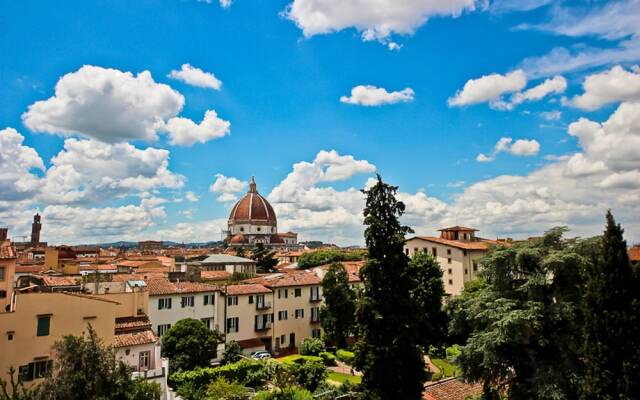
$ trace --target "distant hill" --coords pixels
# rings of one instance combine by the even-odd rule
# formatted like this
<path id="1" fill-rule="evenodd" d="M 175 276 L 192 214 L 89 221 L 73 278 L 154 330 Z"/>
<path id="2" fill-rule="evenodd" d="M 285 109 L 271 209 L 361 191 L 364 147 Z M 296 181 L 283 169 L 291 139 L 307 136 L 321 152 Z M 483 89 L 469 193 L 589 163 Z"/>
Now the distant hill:
<path id="1" fill-rule="evenodd" d="M 222 241 L 196 242 L 186 243 L 182 243 L 170 241 L 163 241 L 163 247 L 181 247 L 183 246 L 189 248 L 214 247 L 222 244 Z M 102 248 L 107 248 L 111 247 L 116 248 L 122 248 L 129 249 L 136 248 L 139 242 L 127 241 L 116 241 L 118 242 L 113 242 L 93 244 L 81 244 L 77 246 L 82 246 L 93 247 L 98 246 Z"/>

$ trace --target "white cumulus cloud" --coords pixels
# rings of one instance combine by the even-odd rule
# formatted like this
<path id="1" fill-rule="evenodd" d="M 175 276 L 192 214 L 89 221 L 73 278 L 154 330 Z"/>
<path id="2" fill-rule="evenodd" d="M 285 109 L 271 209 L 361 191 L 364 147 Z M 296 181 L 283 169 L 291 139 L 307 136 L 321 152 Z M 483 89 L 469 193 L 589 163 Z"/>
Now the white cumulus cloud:
<path id="1" fill-rule="evenodd" d="M 462 90 L 458 91 L 455 96 L 451 97 L 448 101 L 449 106 L 463 106 L 493 101 L 498 101 L 505 94 L 519 91 L 525 87 L 528 79 L 522 70 L 516 70 L 512 72 L 504 75 L 495 73 L 475 79 L 471 79 L 466 82 Z"/>
<path id="2" fill-rule="evenodd" d="M 618 65 L 606 71 L 588 76 L 584 79 L 583 86 L 584 93 L 572 98 L 571 103 L 576 107 L 587 110 L 595 110 L 607 104 L 623 101 L 629 101 L 640 100 L 640 71 L 636 69 L 631 71 L 628 71 Z"/>
<path id="3" fill-rule="evenodd" d="M 219 118 L 217 114 L 214 110 L 207 110 L 202 121 L 198 125 L 190 119 L 182 117 L 176 117 L 169 119 L 164 129 L 168 132 L 171 144 L 185 146 L 191 146 L 197 142 L 204 143 L 210 140 L 220 138 L 230 133 L 230 122 Z"/>
<path id="4" fill-rule="evenodd" d="M 501 137 L 495 145 L 492 153 L 488 155 L 481 153 L 476 157 L 476 161 L 481 162 L 488 162 L 493 161 L 498 154 L 504 152 L 518 156 L 530 156 L 538 154 L 540 147 L 540 143 L 533 139 L 519 139 L 514 142 L 512 138 L 508 137 Z"/>
<path id="5" fill-rule="evenodd" d="M 352 88 L 350 96 L 342 96 L 340 99 L 341 102 L 350 104 L 368 106 L 376 106 L 388 104 L 393 104 L 401 102 L 410 102 L 414 100 L 414 91 L 410 88 L 406 88 L 402 90 L 389 92 L 384 88 L 380 88 L 370 85 L 360 85 Z"/>
<path id="6" fill-rule="evenodd" d="M 39 190 L 41 178 L 33 172 L 37 170 L 44 171 L 45 167 L 43 161 L 34 149 L 23 144 L 24 138 L 19 132 L 12 128 L 0 129 L 0 202 L 5 201 L 16 201 L 30 198 Z"/>
<path id="7" fill-rule="evenodd" d="M 167 77 L 178 80 L 193 86 L 205 88 L 210 88 L 216 90 L 220 90 L 222 83 L 213 73 L 203 71 L 202 69 L 192 66 L 188 63 L 182 65 L 180 70 L 172 70 L 167 76 Z M 231 5 L 230 0 L 226 5 L 221 2 L 223 6 L 227 7 Z"/>
<path id="8" fill-rule="evenodd" d="M 249 185 L 246 181 L 242 181 L 234 177 L 228 177 L 219 173 L 215 175 L 215 180 L 210 187 L 210 192 L 218 194 L 217 201 L 224 203 L 236 201 L 238 198 L 238 193 L 245 191 Z"/>

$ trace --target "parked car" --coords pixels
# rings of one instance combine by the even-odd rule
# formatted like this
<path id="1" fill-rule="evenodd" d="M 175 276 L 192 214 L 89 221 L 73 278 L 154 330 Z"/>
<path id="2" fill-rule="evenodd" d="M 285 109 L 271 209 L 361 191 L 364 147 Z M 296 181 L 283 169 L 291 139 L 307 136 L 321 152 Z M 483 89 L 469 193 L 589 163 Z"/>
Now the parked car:
<path id="1" fill-rule="evenodd" d="M 266 351 L 262 350 L 260 351 L 255 351 L 251 353 L 251 358 L 256 359 L 267 359 L 272 357 L 270 353 Z"/>

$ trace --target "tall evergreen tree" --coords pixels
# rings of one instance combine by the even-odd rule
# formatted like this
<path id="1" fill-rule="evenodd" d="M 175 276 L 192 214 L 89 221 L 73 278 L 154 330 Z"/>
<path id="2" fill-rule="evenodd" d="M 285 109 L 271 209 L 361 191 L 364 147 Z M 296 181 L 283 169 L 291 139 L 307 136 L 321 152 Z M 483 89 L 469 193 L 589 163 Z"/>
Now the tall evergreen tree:
<path id="1" fill-rule="evenodd" d="M 640 321 L 637 316 L 640 289 L 634 279 L 621 226 L 615 222 L 610 210 L 606 216 L 607 223 L 598 257 L 588 270 L 586 276 L 586 287 L 584 299 L 585 320 L 584 335 L 584 356 L 587 368 L 584 385 L 584 399 L 640 399 L 640 362 L 638 355 L 639 342 L 638 338 Z"/>
<path id="2" fill-rule="evenodd" d="M 420 311 L 419 305 L 412 296 L 414 282 L 409 273 L 409 260 L 403 251 L 405 235 L 411 232 L 410 228 L 401 224 L 399 218 L 405 211 L 405 205 L 394 197 L 398 188 L 388 185 L 378 176 L 377 182 L 369 189 L 362 192 L 366 194 L 366 206 L 364 210 L 365 239 L 368 250 L 369 259 L 360 272 L 364 282 L 364 291 L 357 310 L 357 318 L 359 338 L 356 348 L 355 366 L 363 373 L 362 386 L 367 399 L 420 399 L 423 391 L 423 385 L 427 377 L 416 318 Z"/>
<path id="3" fill-rule="evenodd" d="M 256 262 L 256 268 L 258 273 L 264 273 L 275 272 L 276 270 L 275 266 L 278 264 L 278 260 L 274 258 L 275 252 L 265 247 L 262 243 L 258 243 L 253 249 L 251 258 Z"/>
<path id="4" fill-rule="evenodd" d="M 346 339 L 353 330 L 356 305 L 354 291 L 350 288 L 347 272 L 342 264 L 338 263 L 332 263 L 322 281 L 324 304 L 320 311 L 320 318 L 326 341 L 340 347 L 345 347 L 347 343 Z"/>

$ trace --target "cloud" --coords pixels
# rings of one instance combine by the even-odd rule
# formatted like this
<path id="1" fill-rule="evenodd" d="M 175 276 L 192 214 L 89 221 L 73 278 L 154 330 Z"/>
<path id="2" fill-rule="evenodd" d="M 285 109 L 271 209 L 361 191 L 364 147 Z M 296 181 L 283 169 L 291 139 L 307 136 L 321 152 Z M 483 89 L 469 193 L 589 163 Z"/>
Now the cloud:
<path id="1" fill-rule="evenodd" d="M 203 88 L 210 88 L 216 90 L 220 90 L 222 83 L 213 73 L 203 71 L 202 69 L 194 67 L 187 63 L 182 65 L 180 70 L 173 70 L 166 76 L 170 78 L 178 80 L 190 85 Z M 231 1 L 226 1 L 222 0 L 220 4 L 224 7 L 228 7 L 231 5 Z"/>
<path id="2" fill-rule="evenodd" d="M 24 137 L 14 129 L 10 127 L 0 130 L 0 202 L 5 201 L 17 201 L 31 198 L 39 189 L 40 185 L 40 177 L 33 172 L 36 170 L 44 171 L 45 167 L 43 161 L 34 149 L 23 145 Z"/>
<path id="3" fill-rule="evenodd" d="M 571 104 L 581 109 L 593 111 L 607 104 L 623 101 L 629 101 L 640 100 L 640 71 L 636 69 L 635 71 L 628 71 L 618 65 L 613 67 L 609 70 L 586 77 L 583 83 L 583 94 L 573 97 Z"/>
<path id="4" fill-rule="evenodd" d="M 389 92 L 385 89 L 369 85 L 359 85 L 351 89 L 351 96 L 342 96 L 340 99 L 341 102 L 351 104 L 367 106 L 376 106 L 388 104 L 393 104 L 401 102 L 412 102 L 414 99 L 414 91 L 410 88 L 406 88 L 400 91 L 395 91 Z"/>
<path id="5" fill-rule="evenodd" d="M 40 201 L 50 204 L 62 204 L 95 203 L 131 195 L 139 195 L 144 192 L 162 188 L 181 188 L 186 178 L 169 171 L 169 150 L 151 148 L 139 149 L 128 143 L 109 144 L 91 140 L 80 140 L 71 138 L 65 140 L 63 149 L 51 159 L 51 167 L 47 170 L 37 197 Z"/>
<path id="6" fill-rule="evenodd" d="M 157 133 L 168 119 L 174 117 L 181 111 L 184 104 L 184 97 L 167 85 L 156 83 L 148 70 L 135 75 L 114 69 L 85 65 L 75 72 L 66 74 L 57 82 L 54 97 L 33 103 L 22 116 L 23 123 L 31 130 L 66 135 L 79 135 L 110 143 L 139 139 L 153 141 L 157 139 Z"/>
<path id="7" fill-rule="evenodd" d="M 220 4 L 223 8 L 227 8 L 231 6 L 233 1 L 231 0 L 219 0 Z"/>
<path id="8" fill-rule="evenodd" d="M 513 142 L 513 139 L 509 137 L 502 137 L 495 145 L 492 153 L 488 156 L 482 153 L 478 154 L 475 161 L 482 162 L 492 162 L 498 154 L 502 152 L 506 152 L 513 155 L 520 156 L 530 156 L 538 154 L 541 145 L 536 140 L 520 139 Z"/>
<path id="9" fill-rule="evenodd" d="M 530 11 L 547 5 L 553 2 L 553 0 L 493 0 L 490 5 L 489 8 L 491 12 L 498 13 L 515 12 Z"/>
<path id="10" fill-rule="evenodd" d="M 239 199 L 238 198 L 237 194 L 246 190 L 249 184 L 245 181 L 242 181 L 234 177 L 228 177 L 222 174 L 216 174 L 215 177 L 216 177 L 215 181 L 211 184 L 210 189 L 211 192 L 219 194 L 217 201 L 222 203 L 233 202 Z"/>
<path id="11" fill-rule="evenodd" d="M 550 94 L 559 94 L 564 92 L 567 87 L 567 82 L 565 78 L 559 75 L 546 80 L 540 84 L 523 92 L 514 94 L 511 99 L 511 105 L 517 105 L 527 101 L 537 101 L 545 97 Z"/>
<path id="12" fill-rule="evenodd" d="M 522 25 L 520 29 L 536 29 L 561 35 L 577 38 L 588 37 L 601 39 L 607 43 L 600 47 L 579 45 L 571 49 L 560 47 L 553 48 L 549 53 L 542 56 L 526 58 L 520 65 L 530 77 L 542 77 L 571 71 L 629 62 L 636 62 L 640 57 L 640 2 L 636 0 L 623 0 L 612 2 L 603 2 L 601 6 L 585 7 L 573 7 L 562 5 L 551 8 L 552 17 L 549 22 L 536 25 Z"/>
<path id="13" fill-rule="evenodd" d="M 336 32 L 353 27 L 361 33 L 362 40 L 367 41 L 376 40 L 389 45 L 391 36 L 395 34 L 406 35 L 412 34 L 432 16 L 446 16 L 457 17 L 465 11 L 473 11 L 476 7 L 476 0 L 408 0 L 404 1 L 390 0 L 380 0 L 373 2 L 366 0 L 293 0 L 287 7 L 283 13 L 285 17 L 291 20 L 302 30 L 305 37 Z"/>
<path id="14" fill-rule="evenodd" d="M 552 110 L 554 111 L 550 111 L 540 112 L 539 114 L 542 118 L 548 121 L 555 121 L 559 120 L 562 116 L 562 112 L 558 110 Z"/>
<path id="15" fill-rule="evenodd" d="M 162 228 L 150 233 L 145 234 L 146 239 L 151 239 L 189 243 L 200 243 L 221 240 L 221 232 L 227 229 L 227 219 L 220 218 L 202 221 L 192 222 L 181 222 L 167 228 Z"/>
<path id="16" fill-rule="evenodd" d="M 191 191 L 187 191 L 185 195 L 185 197 L 188 201 L 192 202 L 196 202 L 199 201 L 199 197 L 193 192 Z"/>
<path id="17" fill-rule="evenodd" d="M 465 185 L 465 181 L 459 180 L 461 181 L 456 181 L 447 183 L 447 187 L 454 188 L 459 188 L 464 186 Z"/>
<path id="18" fill-rule="evenodd" d="M 187 118 L 179 117 L 171 118 L 167 123 L 165 129 L 169 134 L 171 145 L 191 146 L 197 142 L 204 143 L 210 140 L 220 138 L 230 133 L 230 122 L 222 119 L 218 117 L 216 112 L 212 110 L 207 110 L 202 121 L 198 124 Z"/>
<path id="19" fill-rule="evenodd" d="M 495 73 L 483 76 L 477 79 L 471 79 L 466 82 L 462 90 L 458 91 L 455 96 L 449 98 L 448 102 L 449 106 L 463 106 L 487 102 L 500 100 L 501 96 L 507 93 L 512 93 L 521 90 L 526 86 L 527 80 L 525 73 L 521 70 L 517 70 L 505 75 Z"/>

